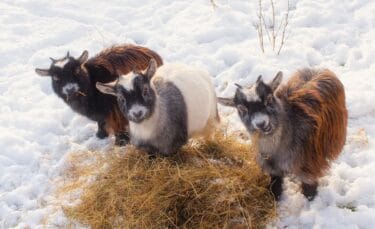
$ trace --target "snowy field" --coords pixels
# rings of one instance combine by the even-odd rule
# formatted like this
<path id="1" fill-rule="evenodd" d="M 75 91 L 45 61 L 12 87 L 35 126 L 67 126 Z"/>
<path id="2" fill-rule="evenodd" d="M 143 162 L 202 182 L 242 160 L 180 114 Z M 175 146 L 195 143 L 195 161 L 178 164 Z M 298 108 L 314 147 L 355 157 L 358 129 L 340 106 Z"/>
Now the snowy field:
<path id="1" fill-rule="evenodd" d="M 375 0 L 312 0 L 291 1 L 288 39 L 279 56 L 271 51 L 265 36 L 266 53 L 262 54 L 259 47 L 257 33 L 252 24 L 256 19 L 257 1 L 233 0 L 217 0 L 215 10 L 209 0 L 178 1 L 174 0 L 109 0 L 103 1 L 81 0 L 56 1 L 38 0 L 1 0 L 0 5 L 0 205 L 0 228 L 31 228 L 64 226 L 66 220 L 61 210 L 55 207 L 53 193 L 55 180 L 60 176 L 69 152 L 84 149 L 101 149 L 113 145 L 114 139 L 100 140 L 95 137 L 96 124 L 72 112 L 52 91 L 50 79 L 37 76 L 34 71 L 35 67 L 48 67 L 50 63 L 48 57 L 60 58 L 69 50 L 72 55 L 77 57 L 85 48 L 92 55 L 113 44 L 128 43 L 143 45 L 155 50 L 168 62 L 178 61 L 208 69 L 214 78 L 217 94 L 223 96 L 232 95 L 235 89 L 234 82 L 242 84 L 254 82 L 260 73 L 266 79 L 270 79 L 280 69 L 286 77 L 301 67 L 327 67 L 334 71 L 345 85 L 349 118 L 347 143 L 341 156 L 333 165 L 329 174 L 321 179 L 318 196 L 311 202 L 306 201 L 293 181 L 286 181 L 286 191 L 278 208 L 279 218 L 269 227 L 308 228 L 375 228 L 375 23 Z M 220 112 L 234 129 L 244 130 L 235 112 L 228 108 L 220 107 Z M 277 0 L 277 15 L 282 15 L 286 6 L 284 0 Z"/>

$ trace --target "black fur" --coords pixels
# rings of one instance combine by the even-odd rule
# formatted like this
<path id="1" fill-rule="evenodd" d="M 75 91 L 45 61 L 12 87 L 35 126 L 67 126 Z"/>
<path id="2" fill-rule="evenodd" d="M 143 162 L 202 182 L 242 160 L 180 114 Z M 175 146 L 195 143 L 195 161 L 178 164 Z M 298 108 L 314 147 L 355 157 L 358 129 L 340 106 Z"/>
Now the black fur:
<path id="1" fill-rule="evenodd" d="M 134 90 L 128 90 L 120 85 L 116 86 L 117 101 L 121 111 L 129 121 L 132 121 L 138 123 L 146 119 L 154 112 L 156 96 L 154 91 L 151 88 L 150 84 L 150 80 L 147 76 L 143 75 L 139 75 L 133 79 L 133 84 Z M 138 104 L 146 107 L 148 112 L 144 115 L 142 119 L 136 120 L 129 114 L 129 110 L 133 104 Z"/>
<path id="2" fill-rule="evenodd" d="M 105 122 L 99 121 L 98 124 L 98 130 L 96 136 L 101 139 L 108 137 L 108 134 L 105 128 Z"/>
<path id="3" fill-rule="evenodd" d="M 106 125 L 106 119 L 111 111 L 118 104 L 115 97 L 99 92 L 96 87 L 96 82 L 101 82 L 106 83 L 114 80 L 118 77 L 116 75 L 112 75 L 103 67 L 94 65 L 90 63 L 90 60 L 84 64 L 86 71 L 81 66 L 82 64 L 79 59 L 76 59 L 68 55 L 60 60 L 54 60 L 49 69 L 49 75 L 52 76 L 52 87 L 55 93 L 69 106 L 76 112 L 94 121 L 98 122 L 98 130 L 96 136 L 99 138 L 104 138 L 108 136 L 108 133 L 105 127 Z M 79 92 L 72 92 L 67 95 L 63 93 L 63 87 L 70 83 L 73 83 L 79 85 Z M 59 61 L 67 61 L 63 68 L 54 65 Z M 116 142 L 122 142 L 127 139 L 116 139 Z"/>
<path id="4" fill-rule="evenodd" d="M 116 105 L 116 99 L 109 95 L 103 94 L 96 89 L 96 79 L 99 79 L 98 75 L 100 71 L 97 72 L 94 68 L 87 67 L 88 72 L 81 71 L 80 62 L 72 57 L 68 57 L 69 59 L 68 63 L 62 68 L 55 66 L 52 64 L 50 68 L 50 73 L 54 78 L 52 81 L 52 86 L 55 93 L 68 105 L 76 112 L 94 121 L 103 122 L 112 108 L 112 107 Z M 63 87 L 70 83 L 74 83 L 78 84 L 80 93 L 72 93 L 66 96 L 63 92 Z M 102 76 L 100 78 L 108 78 Z M 66 57 L 62 59 L 68 58 Z"/>

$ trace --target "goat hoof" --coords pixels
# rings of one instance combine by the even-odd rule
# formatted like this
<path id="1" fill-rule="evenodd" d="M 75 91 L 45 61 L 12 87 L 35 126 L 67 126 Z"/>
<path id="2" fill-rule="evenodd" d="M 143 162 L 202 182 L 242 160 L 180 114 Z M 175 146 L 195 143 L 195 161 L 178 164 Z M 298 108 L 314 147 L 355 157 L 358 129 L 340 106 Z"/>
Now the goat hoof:
<path id="1" fill-rule="evenodd" d="M 156 153 L 148 153 L 148 157 L 151 161 L 152 160 L 156 159 L 157 155 Z"/>
<path id="2" fill-rule="evenodd" d="M 130 139 L 129 138 L 129 134 L 124 132 L 125 133 L 120 133 L 116 134 L 115 141 L 115 145 L 120 146 L 124 146 L 128 144 Z"/>
<path id="3" fill-rule="evenodd" d="M 271 177 L 271 181 L 269 185 L 269 188 L 276 201 L 279 201 L 282 193 L 282 189 L 283 179 L 284 178 L 280 177 L 274 176 L 276 177 Z"/>
<path id="4" fill-rule="evenodd" d="M 102 130 L 98 130 L 96 134 L 96 135 L 99 139 L 103 139 L 109 136 L 107 132 Z"/>
<path id="5" fill-rule="evenodd" d="M 274 197 L 276 201 L 279 201 L 282 193 L 282 190 L 280 189 L 276 189 L 278 188 L 271 187 L 271 192 Z"/>
<path id="6" fill-rule="evenodd" d="M 319 185 L 315 184 L 311 185 L 310 184 L 302 183 L 302 192 L 305 197 L 310 201 L 312 201 L 315 197 L 317 194 L 317 186 Z"/>

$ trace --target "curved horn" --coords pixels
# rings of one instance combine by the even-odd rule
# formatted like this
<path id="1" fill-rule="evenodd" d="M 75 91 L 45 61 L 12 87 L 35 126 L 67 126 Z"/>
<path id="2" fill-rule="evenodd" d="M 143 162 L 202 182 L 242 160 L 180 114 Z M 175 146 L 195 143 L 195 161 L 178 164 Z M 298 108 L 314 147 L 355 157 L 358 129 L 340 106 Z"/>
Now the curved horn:
<path id="1" fill-rule="evenodd" d="M 68 59 L 70 56 L 70 54 L 68 50 L 66 56 Z"/>

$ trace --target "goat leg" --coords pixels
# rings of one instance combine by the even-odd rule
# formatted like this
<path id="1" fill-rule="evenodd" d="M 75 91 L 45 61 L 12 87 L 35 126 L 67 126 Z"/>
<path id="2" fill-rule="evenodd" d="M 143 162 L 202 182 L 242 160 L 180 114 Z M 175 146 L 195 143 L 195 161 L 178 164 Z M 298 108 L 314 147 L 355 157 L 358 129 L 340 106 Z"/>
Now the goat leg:
<path id="1" fill-rule="evenodd" d="M 108 133 L 106 129 L 106 122 L 103 120 L 97 122 L 98 126 L 98 129 L 96 135 L 99 139 L 103 139 L 107 137 L 108 137 L 109 134 Z"/>
<path id="2" fill-rule="evenodd" d="M 302 192 L 305 197 L 310 201 L 312 201 L 315 197 L 317 193 L 317 189 L 318 185 L 317 183 L 312 184 L 302 183 Z"/>
<path id="3" fill-rule="evenodd" d="M 269 188 L 274 197 L 276 201 L 279 201 L 280 197 L 282 193 L 283 176 L 275 176 L 271 175 L 271 180 L 269 186 Z"/>

